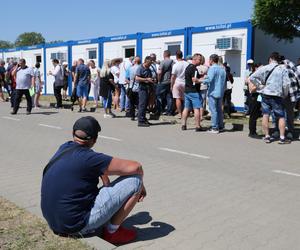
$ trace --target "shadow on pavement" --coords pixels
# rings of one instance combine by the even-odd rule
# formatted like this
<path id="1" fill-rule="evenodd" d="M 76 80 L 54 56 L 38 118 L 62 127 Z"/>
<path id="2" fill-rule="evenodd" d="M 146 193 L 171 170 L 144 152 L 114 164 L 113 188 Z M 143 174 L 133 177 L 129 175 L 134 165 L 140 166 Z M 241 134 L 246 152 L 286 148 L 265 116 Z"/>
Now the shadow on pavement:
<path id="1" fill-rule="evenodd" d="M 141 228 L 136 228 L 138 236 L 135 242 L 152 240 L 164 237 L 168 235 L 173 231 L 176 229 L 171 225 L 164 222 L 156 221 L 152 221 L 152 217 L 150 216 L 149 212 L 140 212 L 136 214 L 131 216 L 125 220 L 124 225 L 124 226 L 129 228 L 135 226 L 140 225 L 144 225 L 150 223 L 150 226 L 145 227 Z"/>

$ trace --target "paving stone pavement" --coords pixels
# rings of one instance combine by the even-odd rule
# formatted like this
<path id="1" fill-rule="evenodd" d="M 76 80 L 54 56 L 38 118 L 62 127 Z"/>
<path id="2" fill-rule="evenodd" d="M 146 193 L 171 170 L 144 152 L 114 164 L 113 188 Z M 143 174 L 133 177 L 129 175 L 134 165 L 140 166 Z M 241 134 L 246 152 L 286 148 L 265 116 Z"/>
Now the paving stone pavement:
<path id="1" fill-rule="evenodd" d="M 300 249 L 300 224 L 299 220 L 300 192 L 299 142 L 281 146 L 274 143 L 267 145 L 259 140 L 250 140 L 245 132 L 229 132 L 215 135 L 204 132 L 197 133 L 192 130 L 180 131 L 180 125 L 158 125 L 147 128 L 137 128 L 136 123 L 124 118 L 104 119 L 102 113 L 88 113 L 94 116 L 100 121 L 103 131 L 94 150 L 117 156 L 140 161 L 145 169 L 145 184 L 149 195 L 143 203 L 137 205 L 130 217 L 124 222 L 128 226 L 135 226 L 138 231 L 138 238 L 136 242 L 117 248 L 124 249 L 247 249 Z M 28 116 L 24 115 L 25 110 L 21 109 L 17 116 L 10 116 L 8 104 L 0 104 L 1 139 L 0 154 L 0 195 L 41 217 L 40 204 L 40 186 L 42 170 L 59 145 L 71 138 L 71 128 L 76 119 L 87 114 L 80 114 L 67 110 L 41 109 Z M 112 249 L 116 247 L 96 239 L 93 243 L 99 249 Z"/>

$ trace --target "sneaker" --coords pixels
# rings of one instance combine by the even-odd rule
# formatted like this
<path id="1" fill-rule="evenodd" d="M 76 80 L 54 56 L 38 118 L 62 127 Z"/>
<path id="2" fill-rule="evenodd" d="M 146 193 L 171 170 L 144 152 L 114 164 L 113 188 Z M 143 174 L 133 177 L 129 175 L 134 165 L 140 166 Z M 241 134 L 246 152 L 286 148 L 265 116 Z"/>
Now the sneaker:
<path id="1" fill-rule="evenodd" d="M 79 113 L 83 111 L 82 110 L 81 107 L 78 111 Z"/>
<path id="2" fill-rule="evenodd" d="M 110 114 L 104 114 L 104 118 L 112 118 L 114 117 Z"/>
<path id="3" fill-rule="evenodd" d="M 84 108 L 83 107 L 82 112 L 87 112 L 87 110 L 88 109 Z"/>
<path id="4" fill-rule="evenodd" d="M 278 142 L 278 144 L 282 145 L 286 144 L 290 144 L 291 142 L 292 141 L 286 138 L 282 139 L 280 138 Z"/>
<path id="5" fill-rule="evenodd" d="M 121 226 L 120 226 L 118 230 L 117 231 L 113 233 L 109 233 L 106 227 L 103 230 L 103 236 L 102 238 L 106 241 L 112 244 L 118 245 L 121 244 L 125 244 L 130 242 L 136 239 L 137 235 L 136 231 L 131 229 L 127 229 Z"/>
<path id="6" fill-rule="evenodd" d="M 249 133 L 248 136 L 249 137 L 253 139 L 261 139 L 261 137 L 256 133 Z"/>
<path id="7" fill-rule="evenodd" d="M 217 129 L 212 128 L 207 132 L 214 134 L 219 134 L 219 130 Z"/>
<path id="8" fill-rule="evenodd" d="M 146 122 L 138 122 L 138 127 L 151 127 L 149 126 L 151 125 Z"/>
<path id="9" fill-rule="evenodd" d="M 265 136 L 264 138 L 263 136 L 263 141 L 268 144 L 272 142 L 272 140 L 270 136 Z"/>
<path id="10" fill-rule="evenodd" d="M 202 127 L 197 127 L 196 129 L 195 127 L 195 132 L 200 132 L 207 131 Z"/>
<path id="11" fill-rule="evenodd" d="M 27 110 L 26 115 L 30 115 L 31 113 L 32 112 L 28 111 Z"/>
<path id="12" fill-rule="evenodd" d="M 13 111 L 9 114 L 14 115 L 16 115 L 18 113 Z"/>
<path id="13" fill-rule="evenodd" d="M 186 125 L 182 125 L 181 128 L 182 132 L 183 131 L 187 130 L 187 126 Z"/>

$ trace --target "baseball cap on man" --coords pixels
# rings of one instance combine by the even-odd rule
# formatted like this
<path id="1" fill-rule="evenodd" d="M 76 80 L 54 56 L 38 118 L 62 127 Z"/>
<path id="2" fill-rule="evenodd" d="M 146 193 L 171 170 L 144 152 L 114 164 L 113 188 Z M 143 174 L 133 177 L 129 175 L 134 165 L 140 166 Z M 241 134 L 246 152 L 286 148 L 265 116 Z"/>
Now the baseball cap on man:
<path id="1" fill-rule="evenodd" d="M 95 139 L 98 137 L 98 133 L 101 131 L 101 127 L 97 120 L 94 117 L 90 116 L 85 116 L 87 117 L 82 117 L 80 118 L 74 123 L 73 128 L 73 133 L 74 135 L 77 130 L 80 130 L 86 133 L 87 136 L 85 138 L 79 137 L 77 134 L 76 137 L 80 138 L 78 139 L 86 140 Z"/>

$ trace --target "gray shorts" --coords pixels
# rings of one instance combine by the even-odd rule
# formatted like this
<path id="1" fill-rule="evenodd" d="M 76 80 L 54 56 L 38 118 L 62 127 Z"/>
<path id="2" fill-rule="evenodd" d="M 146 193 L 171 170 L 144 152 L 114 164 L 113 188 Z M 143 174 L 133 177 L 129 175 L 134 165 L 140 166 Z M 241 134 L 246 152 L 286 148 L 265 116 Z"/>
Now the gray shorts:
<path id="1" fill-rule="evenodd" d="M 99 192 L 97 196 L 93 207 L 91 210 L 90 216 L 87 225 L 79 232 L 82 234 L 87 234 L 92 233 L 103 225 L 110 220 L 113 215 L 119 210 L 128 199 L 141 190 L 142 185 L 142 181 L 140 176 L 135 175 L 133 176 L 124 176 L 118 178 L 114 181 L 107 187 L 102 187 Z"/>

